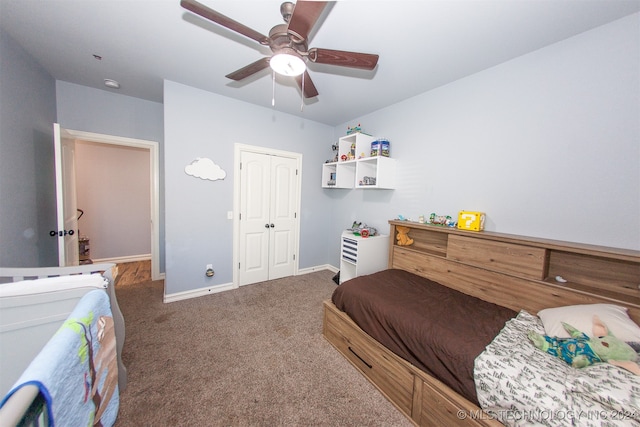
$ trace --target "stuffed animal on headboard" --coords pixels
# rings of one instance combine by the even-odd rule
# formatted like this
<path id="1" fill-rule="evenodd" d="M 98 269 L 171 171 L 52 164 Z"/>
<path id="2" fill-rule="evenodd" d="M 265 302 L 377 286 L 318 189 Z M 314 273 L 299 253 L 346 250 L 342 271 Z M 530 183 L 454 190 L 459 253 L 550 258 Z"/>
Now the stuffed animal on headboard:
<path id="1" fill-rule="evenodd" d="M 407 246 L 413 244 L 414 241 L 408 235 L 409 230 L 410 232 L 410 227 L 400 226 L 396 226 L 397 234 L 396 238 L 397 240 L 398 245 L 404 246 L 407 245 Z"/>
<path id="2" fill-rule="evenodd" d="M 606 362 L 623 368 L 640 376 L 640 367 L 637 362 L 639 356 L 631 346 L 611 334 L 606 325 L 597 316 L 593 316 L 593 338 L 589 338 L 586 334 L 563 322 L 563 326 L 572 338 L 565 338 L 551 337 L 539 334 L 533 331 L 529 331 L 528 336 L 536 347 L 563 360 L 574 367 L 580 368 L 601 362 Z"/>

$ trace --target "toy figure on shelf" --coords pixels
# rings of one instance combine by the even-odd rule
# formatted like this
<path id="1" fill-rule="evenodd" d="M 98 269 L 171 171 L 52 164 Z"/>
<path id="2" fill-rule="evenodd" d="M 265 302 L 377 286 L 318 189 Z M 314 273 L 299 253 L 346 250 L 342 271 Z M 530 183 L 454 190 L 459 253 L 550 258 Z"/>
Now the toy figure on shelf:
<path id="1" fill-rule="evenodd" d="M 396 235 L 397 244 L 401 246 L 407 246 L 411 245 L 415 241 L 408 236 L 408 232 L 411 230 L 409 227 L 401 226 L 396 226 L 397 236 Z"/>
<path id="2" fill-rule="evenodd" d="M 359 185 L 363 186 L 366 185 L 376 185 L 376 177 L 364 176 L 362 180 L 359 181 Z"/>
<path id="3" fill-rule="evenodd" d="M 339 149 L 338 144 L 332 144 L 331 147 L 332 150 L 335 154 L 333 158 L 334 159 L 327 160 L 325 163 L 337 162 L 338 160 L 338 151 Z"/>
<path id="4" fill-rule="evenodd" d="M 431 213 L 430 216 L 429 220 L 430 224 L 439 225 L 444 225 L 448 217 L 443 215 L 436 215 L 435 213 Z"/>
<path id="5" fill-rule="evenodd" d="M 451 227 L 455 227 L 457 223 L 453 220 L 451 216 L 446 215 L 436 215 L 435 213 L 431 213 L 430 217 L 429 218 L 429 223 L 433 225 L 437 225 Z"/>
<path id="6" fill-rule="evenodd" d="M 360 124 L 358 122 L 358 125 L 353 127 L 347 127 L 347 135 L 350 135 L 356 133 L 360 133 L 362 129 L 361 128 Z"/>
<path id="7" fill-rule="evenodd" d="M 351 228 L 347 229 L 347 230 L 352 232 L 355 235 L 359 235 L 363 237 L 376 236 L 378 233 L 376 228 L 367 225 L 357 221 L 354 221 Z"/>
<path id="8" fill-rule="evenodd" d="M 331 173 L 330 174 L 330 178 L 327 183 L 328 186 L 335 186 L 336 184 L 336 174 L 337 173 L 333 172 Z"/>

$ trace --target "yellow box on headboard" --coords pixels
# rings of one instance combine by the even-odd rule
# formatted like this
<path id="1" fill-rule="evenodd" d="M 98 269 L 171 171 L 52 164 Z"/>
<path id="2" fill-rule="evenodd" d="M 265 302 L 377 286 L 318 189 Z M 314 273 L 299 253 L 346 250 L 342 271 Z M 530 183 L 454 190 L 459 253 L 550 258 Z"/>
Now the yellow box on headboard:
<path id="1" fill-rule="evenodd" d="M 480 231 L 484 230 L 485 217 L 485 213 L 481 212 L 467 211 L 460 211 L 458 215 L 458 219 L 457 226 L 458 229 L 476 231 Z"/>

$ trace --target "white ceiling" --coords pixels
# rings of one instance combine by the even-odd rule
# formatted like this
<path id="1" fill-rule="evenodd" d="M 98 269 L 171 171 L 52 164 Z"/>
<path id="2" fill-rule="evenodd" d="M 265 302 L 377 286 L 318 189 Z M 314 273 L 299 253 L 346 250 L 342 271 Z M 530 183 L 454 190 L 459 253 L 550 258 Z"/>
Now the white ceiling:
<path id="1" fill-rule="evenodd" d="M 609 22 L 640 11 L 640 0 L 471 0 L 379 1 L 345 0 L 330 4 L 312 33 L 308 46 L 380 54 L 376 70 L 366 71 L 309 63 L 309 71 L 320 96 L 306 100 L 302 112 L 300 91 L 293 80 L 277 78 L 275 109 L 331 125 L 339 124 Z M 269 49 L 252 40 L 212 23 L 181 8 L 178 0 L 0 0 L 0 25 L 56 79 L 105 90 L 103 79 L 110 78 L 119 81 L 121 86 L 117 93 L 158 102 L 163 101 L 163 79 L 170 80 L 271 109 L 273 85 L 269 68 L 241 82 L 231 81 L 223 76 L 271 53 Z M 281 21 L 279 0 L 237 0 L 229 1 L 199 0 L 205 5 L 264 34 Z"/>

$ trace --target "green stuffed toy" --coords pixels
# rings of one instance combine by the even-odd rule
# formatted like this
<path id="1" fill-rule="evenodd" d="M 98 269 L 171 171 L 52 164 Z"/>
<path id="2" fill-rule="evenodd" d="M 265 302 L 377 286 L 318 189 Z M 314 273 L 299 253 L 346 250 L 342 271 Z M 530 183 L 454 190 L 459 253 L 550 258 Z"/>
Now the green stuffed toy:
<path id="1" fill-rule="evenodd" d="M 593 338 L 589 338 L 586 334 L 563 322 L 563 326 L 572 338 L 565 338 L 551 337 L 531 331 L 528 334 L 529 339 L 533 342 L 534 346 L 565 361 L 573 367 L 580 368 L 601 362 L 606 362 L 623 368 L 640 376 L 640 367 L 637 362 L 639 356 L 631 346 L 611 334 L 606 326 L 598 317 L 594 315 L 593 322 Z"/>

